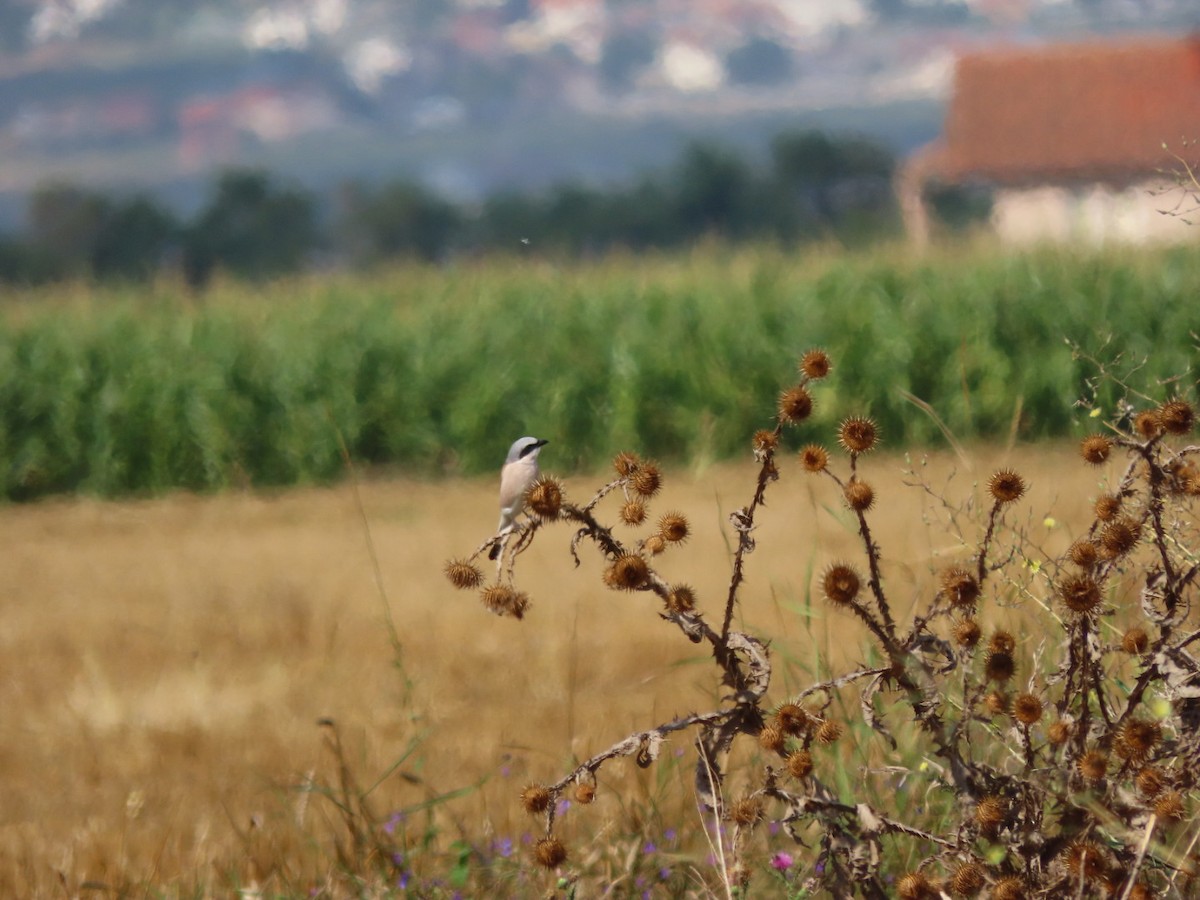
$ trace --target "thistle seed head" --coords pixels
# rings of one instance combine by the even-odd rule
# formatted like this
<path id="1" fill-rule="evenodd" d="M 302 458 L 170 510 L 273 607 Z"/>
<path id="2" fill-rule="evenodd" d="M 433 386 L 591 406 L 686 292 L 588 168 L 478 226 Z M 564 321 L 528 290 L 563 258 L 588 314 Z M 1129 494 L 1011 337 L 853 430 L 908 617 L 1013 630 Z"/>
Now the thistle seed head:
<path id="1" fill-rule="evenodd" d="M 844 732 L 844 727 L 838 722 L 831 720 L 824 720 L 816 730 L 815 737 L 818 743 L 825 745 L 831 745 L 841 738 Z"/>
<path id="2" fill-rule="evenodd" d="M 641 460 L 637 455 L 631 452 L 619 452 L 613 460 L 613 467 L 619 477 L 626 478 L 633 474 L 641 466 Z"/>
<path id="3" fill-rule="evenodd" d="M 801 385 L 796 385 L 781 393 L 778 403 L 778 415 L 781 422 L 792 424 L 796 424 L 805 420 L 811 415 L 813 408 L 813 398 L 806 388 Z"/>
<path id="4" fill-rule="evenodd" d="M 786 703 L 779 707 L 774 720 L 778 726 L 785 734 L 797 736 L 802 735 L 808 726 L 810 721 L 808 713 L 798 704 Z"/>
<path id="5" fill-rule="evenodd" d="M 680 512 L 670 512 L 660 517 L 658 532 L 665 540 L 671 543 L 680 543 L 686 540 L 689 534 L 689 526 L 687 520 Z"/>
<path id="6" fill-rule="evenodd" d="M 547 811 L 554 797 L 548 788 L 543 785 L 534 783 L 525 787 L 521 794 L 521 803 L 527 813 L 537 814 Z"/>
<path id="7" fill-rule="evenodd" d="M 1093 749 L 1084 752 L 1077 761 L 1076 766 L 1079 773 L 1086 780 L 1095 782 L 1101 780 L 1107 773 L 1108 755 L 1099 750 Z"/>
<path id="8" fill-rule="evenodd" d="M 730 818 L 736 824 L 743 827 L 751 827 L 757 824 L 763 816 L 763 802 L 758 796 L 742 797 L 734 803 L 730 810 Z"/>
<path id="9" fill-rule="evenodd" d="M 1120 511 L 1122 502 L 1121 496 L 1113 494 L 1105 494 L 1097 498 L 1093 506 L 1094 513 L 1097 519 L 1103 522 L 1106 522 L 1116 518 Z"/>
<path id="10" fill-rule="evenodd" d="M 1155 766 L 1146 766 L 1139 771 L 1135 779 L 1135 783 L 1139 791 L 1148 798 L 1153 798 L 1157 796 L 1167 787 L 1169 782 L 1163 770 Z"/>
<path id="11" fill-rule="evenodd" d="M 981 636 L 981 629 L 977 621 L 971 618 L 965 618 L 958 621 L 955 625 L 953 631 L 954 640 L 961 647 L 970 649 L 976 646 Z"/>
<path id="12" fill-rule="evenodd" d="M 802 374 L 813 380 L 819 380 L 827 376 L 831 370 L 832 366 L 830 358 L 824 350 L 819 348 L 813 348 L 804 353 L 800 361 L 799 368 Z"/>
<path id="13" fill-rule="evenodd" d="M 965 607 L 973 605 L 980 595 L 980 586 L 976 578 L 972 573 L 961 567 L 954 567 L 944 571 L 941 576 L 941 589 L 952 605 L 958 607 Z"/>
<path id="14" fill-rule="evenodd" d="M 937 896 L 937 892 L 929 878 L 921 872 L 913 871 L 905 874 L 897 882 L 897 896 L 902 900 L 924 900 Z"/>
<path id="15" fill-rule="evenodd" d="M 1108 868 L 1107 856 L 1100 845 L 1092 841 L 1077 840 L 1070 843 L 1063 854 L 1063 864 L 1072 877 L 1072 883 L 1090 882 L 1103 878 Z"/>
<path id="16" fill-rule="evenodd" d="M 1140 527 L 1137 522 L 1126 517 L 1120 517 L 1108 522 L 1100 532 L 1099 543 L 1102 555 L 1107 559 L 1114 559 L 1133 551 L 1140 539 Z"/>
<path id="17" fill-rule="evenodd" d="M 1130 760 L 1144 760 L 1162 738 L 1162 727 L 1158 722 L 1137 718 L 1130 718 L 1125 721 L 1117 735 L 1114 748 L 1120 757 Z"/>
<path id="18" fill-rule="evenodd" d="M 643 558 L 635 554 L 626 554 L 617 558 L 608 570 L 609 574 L 605 581 L 617 589 L 633 591 L 642 587 L 646 582 L 649 575 L 649 566 Z"/>
<path id="19" fill-rule="evenodd" d="M 536 842 L 533 849 L 533 856 L 536 863 L 547 869 L 555 869 L 567 860 L 567 850 L 562 841 L 556 837 L 545 837 Z"/>
<path id="20" fill-rule="evenodd" d="M 481 571 L 468 561 L 460 559 L 452 559 L 445 564 L 444 573 L 454 587 L 464 590 L 477 588 L 483 583 L 483 575 Z"/>
<path id="21" fill-rule="evenodd" d="M 1080 453 L 1084 460 L 1091 465 L 1100 465 L 1106 462 L 1110 456 L 1113 445 L 1112 441 L 1106 436 L 1101 434 L 1094 434 L 1084 438 L 1080 445 Z"/>
<path id="22" fill-rule="evenodd" d="M 552 520 L 558 517 L 563 501 L 564 496 L 562 483 L 556 478 L 552 476 L 541 476 L 530 488 L 527 495 L 527 506 L 535 515 L 544 520 Z"/>
<path id="23" fill-rule="evenodd" d="M 800 459 L 805 470 L 811 473 L 818 473 L 824 471 L 828 464 L 828 452 L 821 445 L 809 444 L 800 451 Z"/>
<path id="24" fill-rule="evenodd" d="M 624 524 L 634 527 L 641 525 L 645 521 L 646 515 L 646 508 L 644 503 L 639 499 L 631 499 L 623 504 L 619 514 L 621 519 Z"/>
<path id="25" fill-rule="evenodd" d="M 636 493 L 646 498 L 652 497 L 661 489 L 662 483 L 661 473 L 656 463 L 646 461 L 641 463 L 639 467 L 631 477 L 630 483 Z"/>
<path id="26" fill-rule="evenodd" d="M 1050 744 L 1057 746 L 1063 744 L 1069 739 L 1071 731 L 1071 726 L 1068 722 L 1061 720 L 1057 720 L 1049 725 L 1047 729 L 1047 738 Z"/>
<path id="27" fill-rule="evenodd" d="M 1032 725 L 1039 721 L 1043 714 L 1043 705 L 1041 699 L 1031 693 L 1024 693 L 1016 696 L 1012 703 L 1012 715 L 1017 721 L 1026 726 Z"/>
<path id="28" fill-rule="evenodd" d="M 836 605 L 848 605 L 854 601 L 860 589 L 860 579 L 858 574 L 849 564 L 837 563 L 827 569 L 822 580 L 823 591 L 827 600 Z"/>
<path id="29" fill-rule="evenodd" d="M 999 504 L 1006 504 L 1016 501 L 1025 493 L 1027 486 L 1022 476 L 1010 469 L 1001 469 L 992 475 L 988 485 L 989 491 L 994 499 Z"/>
<path id="30" fill-rule="evenodd" d="M 1122 636 L 1121 646 L 1122 650 L 1131 655 L 1141 655 L 1147 651 L 1149 643 L 1149 637 L 1145 629 L 1137 626 L 1133 626 Z"/>
<path id="31" fill-rule="evenodd" d="M 998 629 L 993 634 L 989 641 L 989 649 L 993 652 L 1001 652 L 1011 654 L 1015 651 L 1015 637 L 1009 632 L 1002 629 Z"/>
<path id="32" fill-rule="evenodd" d="M 1164 429 L 1157 410 L 1138 413 L 1134 421 L 1135 430 L 1144 440 L 1151 440 L 1163 435 Z"/>
<path id="33" fill-rule="evenodd" d="M 960 896 L 972 896 L 978 893 L 984 886 L 986 882 L 986 871 L 982 865 L 973 861 L 964 863 L 957 868 L 950 880 L 950 886 L 953 893 Z"/>
<path id="34" fill-rule="evenodd" d="M 1024 881 L 1018 876 L 1007 876 L 997 880 L 992 889 L 991 900 L 1025 900 L 1029 895 Z"/>
<path id="35" fill-rule="evenodd" d="M 1084 574 L 1076 574 L 1065 577 L 1058 585 L 1058 593 L 1064 604 L 1070 611 L 1082 615 L 1090 614 L 1101 603 L 1101 594 L 1099 586 L 1093 578 Z"/>
<path id="36" fill-rule="evenodd" d="M 496 615 L 505 616 L 510 616 L 519 620 L 522 619 L 530 604 L 528 596 L 506 585 L 494 584 L 484 588 L 481 594 L 481 599 L 484 606 Z"/>
<path id="37" fill-rule="evenodd" d="M 1003 683 L 1012 678 L 1015 673 L 1015 662 L 1011 653 L 1000 651 L 991 651 L 985 659 L 985 675 L 988 680 Z"/>
<path id="38" fill-rule="evenodd" d="M 671 587 L 666 602 L 667 608 L 671 613 L 682 614 L 694 612 L 696 605 L 696 599 L 693 589 L 685 584 L 676 584 Z"/>
<path id="39" fill-rule="evenodd" d="M 1158 818 L 1167 824 L 1173 824 L 1184 819 L 1185 805 L 1184 798 L 1180 792 L 1173 790 L 1163 792 L 1156 797 L 1154 804 L 1154 811 Z"/>
<path id="40" fill-rule="evenodd" d="M 1068 554 L 1072 562 L 1083 569 L 1091 568 L 1099 560 L 1099 550 L 1095 543 L 1087 539 L 1080 539 L 1073 543 L 1069 549 Z"/>
<path id="41" fill-rule="evenodd" d="M 758 738 L 759 745 L 765 750 L 781 754 L 785 746 L 786 738 L 786 734 L 779 724 L 775 723 L 767 723 L 759 733 Z"/>
<path id="42" fill-rule="evenodd" d="M 876 445 L 878 438 L 878 428 L 870 418 L 855 416 L 846 418 L 840 425 L 838 437 L 840 445 L 848 452 L 852 454 L 859 454 L 868 452 Z"/>
<path id="43" fill-rule="evenodd" d="M 752 443 L 756 454 L 761 454 L 776 448 L 779 441 L 779 436 L 775 431 L 764 429 L 755 432 Z"/>
<path id="44" fill-rule="evenodd" d="M 1008 804 L 1003 798 L 996 795 L 987 795 L 980 799 L 975 809 L 974 814 L 975 821 L 981 832 L 986 835 L 994 835 L 1003 823 L 1007 815 Z"/>
<path id="45" fill-rule="evenodd" d="M 1158 419 L 1161 426 L 1166 432 L 1175 435 L 1183 435 L 1190 431 L 1195 423 L 1195 412 L 1193 408 L 1188 402 L 1181 399 L 1174 399 L 1161 406 L 1158 411 Z"/>
<path id="46" fill-rule="evenodd" d="M 811 772 L 813 768 L 813 761 L 810 753 L 805 750 L 798 750 L 787 757 L 787 767 L 790 775 L 795 778 L 802 779 L 808 776 Z"/>
<path id="47" fill-rule="evenodd" d="M 866 512 L 871 508 L 874 502 L 874 493 L 872 488 L 864 481 L 855 478 L 847 483 L 844 491 L 844 495 L 847 505 L 856 512 Z"/>

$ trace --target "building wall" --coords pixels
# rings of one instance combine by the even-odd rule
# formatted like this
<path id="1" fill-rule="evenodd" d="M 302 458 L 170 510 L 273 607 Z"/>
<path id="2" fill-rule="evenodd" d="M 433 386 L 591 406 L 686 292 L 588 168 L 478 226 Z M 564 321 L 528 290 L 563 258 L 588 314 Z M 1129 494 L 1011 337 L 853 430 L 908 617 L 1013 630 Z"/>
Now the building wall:
<path id="1" fill-rule="evenodd" d="M 1025 189 L 998 189 L 993 198 L 992 227 L 1003 242 L 1016 245 L 1046 242 L 1096 245 L 1108 243 L 1179 243 L 1200 240 L 1200 210 L 1194 197 L 1186 196 L 1180 188 L 1166 181 L 1145 181 L 1120 190 L 1097 184 L 1083 189 L 1047 186 Z M 1198 226 L 1189 226 L 1187 219 L 1194 219 Z"/>

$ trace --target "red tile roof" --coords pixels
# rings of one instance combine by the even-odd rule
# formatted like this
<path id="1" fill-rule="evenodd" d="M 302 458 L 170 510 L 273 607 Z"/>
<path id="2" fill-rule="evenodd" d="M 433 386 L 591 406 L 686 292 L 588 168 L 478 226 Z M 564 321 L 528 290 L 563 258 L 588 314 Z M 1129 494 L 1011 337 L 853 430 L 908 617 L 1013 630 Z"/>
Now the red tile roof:
<path id="1" fill-rule="evenodd" d="M 924 160 L 930 173 L 946 181 L 981 180 L 1004 184 L 1095 181 L 1124 182 L 1175 166 L 1162 144 L 1179 153 L 1182 141 L 1200 139 L 1200 37 L 1181 39 L 1141 39 L 987 51 L 964 56 L 957 65 L 954 96 L 947 115 L 943 139 L 929 149 Z"/>

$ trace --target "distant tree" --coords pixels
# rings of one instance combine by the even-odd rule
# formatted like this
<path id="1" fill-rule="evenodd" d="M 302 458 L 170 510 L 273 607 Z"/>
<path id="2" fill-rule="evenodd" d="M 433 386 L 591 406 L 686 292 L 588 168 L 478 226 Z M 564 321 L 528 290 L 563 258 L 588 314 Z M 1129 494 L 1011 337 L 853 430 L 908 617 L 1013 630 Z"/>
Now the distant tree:
<path id="1" fill-rule="evenodd" d="M 779 83 L 787 79 L 792 73 L 793 60 L 789 50 L 777 42 L 765 37 L 756 37 L 730 52 L 725 59 L 726 70 L 734 83 L 750 85 L 767 85 Z"/>
<path id="2" fill-rule="evenodd" d="M 111 212 L 112 203 L 104 196 L 76 185 L 58 182 L 38 186 L 30 197 L 26 209 L 26 236 L 31 251 L 41 258 L 55 277 L 86 277 L 92 274 L 92 263 L 96 249 Z"/>
<path id="3" fill-rule="evenodd" d="M 675 173 L 676 206 L 682 235 L 692 237 L 711 232 L 730 238 L 744 237 L 754 216 L 747 200 L 751 192 L 753 177 L 747 163 L 733 152 L 712 144 L 700 142 L 692 144 L 686 149 Z"/>
<path id="4" fill-rule="evenodd" d="M 91 268 L 95 277 L 102 279 L 144 280 L 154 275 L 160 267 L 167 251 L 177 242 L 179 235 L 179 223 L 171 213 L 148 196 L 142 195 L 123 202 L 112 203 L 92 252 Z"/>
<path id="5" fill-rule="evenodd" d="M 611 91 L 618 92 L 628 89 L 639 72 L 653 63 L 658 49 L 658 41 L 647 31 L 622 31 L 609 36 L 603 44 L 599 66 L 599 72 L 602 83 Z"/>
<path id="6" fill-rule="evenodd" d="M 215 184 L 212 197 L 183 234 L 183 260 L 185 276 L 195 285 L 204 285 L 215 269 L 224 269 L 241 277 L 260 279 L 295 271 L 306 263 L 319 244 L 315 202 L 311 194 L 299 188 L 280 185 L 267 173 L 257 170 L 234 169 L 221 174 Z"/>
<path id="7" fill-rule="evenodd" d="M 360 185 L 352 186 L 343 193 L 343 208 L 338 229 L 340 240 L 354 258 L 369 262 L 391 257 L 415 257 L 431 261 L 444 257 L 460 237 L 463 227 L 462 216 L 454 205 L 420 185 L 406 181 L 395 181 L 374 192 Z"/>

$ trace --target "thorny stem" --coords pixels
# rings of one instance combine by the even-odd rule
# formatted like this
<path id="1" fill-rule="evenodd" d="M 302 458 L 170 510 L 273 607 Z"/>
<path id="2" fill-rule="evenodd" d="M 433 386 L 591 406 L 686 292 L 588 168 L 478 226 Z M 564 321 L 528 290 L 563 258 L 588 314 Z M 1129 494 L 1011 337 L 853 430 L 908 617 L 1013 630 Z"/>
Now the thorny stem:
<path id="1" fill-rule="evenodd" d="M 774 446 L 768 446 L 762 452 L 762 459 L 757 478 L 755 494 L 749 506 L 734 515 L 740 515 L 741 522 L 738 526 L 738 544 L 735 554 L 720 636 L 721 644 L 720 654 L 728 654 L 726 647 L 731 627 L 733 612 L 738 600 L 738 591 L 744 579 L 744 558 L 753 546 L 753 539 L 750 533 L 753 528 L 755 514 L 758 508 L 762 504 L 767 486 L 777 473 L 774 463 Z M 781 421 L 776 424 L 772 434 L 777 439 L 782 432 L 783 425 Z M 726 665 L 725 658 L 720 658 L 721 665 Z"/>

